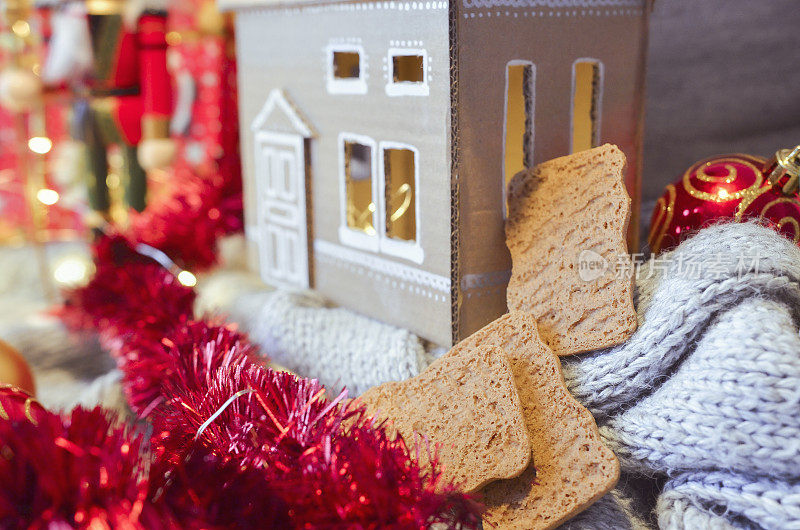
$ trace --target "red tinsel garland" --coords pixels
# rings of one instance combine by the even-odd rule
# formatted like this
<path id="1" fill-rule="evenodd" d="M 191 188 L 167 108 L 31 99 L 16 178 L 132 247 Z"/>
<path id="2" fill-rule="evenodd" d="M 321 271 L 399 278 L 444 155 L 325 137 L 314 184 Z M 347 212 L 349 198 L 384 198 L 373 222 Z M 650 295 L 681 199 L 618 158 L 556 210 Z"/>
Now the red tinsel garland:
<path id="1" fill-rule="evenodd" d="M 4 456 L 0 461 L 0 527 L 9 528 L 88 527 L 95 518 L 105 521 L 107 526 L 119 527 L 142 518 L 147 519 L 153 507 L 143 505 L 148 485 L 140 479 L 145 468 L 139 453 L 141 437 L 131 436 L 124 428 L 115 426 L 110 414 L 98 409 L 88 411 L 78 408 L 63 417 L 50 413 L 39 415 L 35 424 L 29 420 L 0 421 L 0 451 Z"/>
<path id="2" fill-rule="evenodd" d="M 118 363 L 123 373 L 123 386 L 131 408 L 141 417 L 147 417 L 174 392 L 183 391 L 199 393 L 209 388 L 212 383 L 210 377 L 220 366 L 239 366 L 256 357 L 256 350 L 234 326 L 202 321 L 189 321 L 177 327 L 169 334 L 155 344 L 144 337 L 134 337 L 122 346 Z M 168 387 L 177 387 L 174 391 Z"/>
<path id="3" fill-rule="evenodd" d="M 28 528 L 81 528 L 164 529 L 283 528 L 291 524 L 286 505 L 260 472 L 246 469 L 196 448 L 179 466 L 164 467 L 151 462 L 142 435 L 120 424 L 112 414 L 99 408 L 90 411 L 77 408 L 64 416 L 42 411 L 31 417 L 0 421 L 0 527 L 5 529 Z M 0 389 L 0 405 L 6 410 L 14 410 L 16 391 Z"/>
<path id="4" fill-rule="evenodd" d="M 99 330 L 111 351 L 118 349 L 117 341 L 134 337 L 141 343 L 157 343 L 174 327 L 191 318 L 196 294 L 193 289 L 183 286 L 172 273 L 150 258 L 136 253 L 130 243 L 120 235 L 101 238 L 94 246 L 94 258 L 96 273 L 88 285 L 65 293 L 65 301 L 60 313 L 65 323 L 77 329 Z"/>
<path id="5" fill-rule="evenodd" d="M 241 226 L 241 196 L 235 185 L 223 182 L 216 186 L 182 186 L 170 199 L 135 219 L 133 232 L 101 238 L 94 247 L 96 274 L 87 286 L 67 293 L 61 316 L 72 327 L 97 330 L 123 371 L 123 386 L 133 411 L 152 422 L 151 450 L 131 456 L 140 439 L 113 425 L 104 413 L 76 411 L 63 418 L 53 415 L 37 425 L 0 420 L 0 454 L 10 449 L 12 458 L 0 462 L 0 473 L 22 473 L 16 485 L 0 491 L 0 523 L 4 512 L 12 523 L 31 522 L 34 527 L 60 521 L 85 528 L 89 519 L 122 528 L 424 528 L 438 522 L 450 527 L 478 528 L 481 508 L 468 496 L 443 483 L 434 457 L 429 468 L 421 469 L 402 439 L 395 439 L 345 400 L 345 393 L 330 400 L 318 382 L 265 368 L 255 346 L 233 327 L 214 321 L 192 321 L 195 291 L 180 284 L 172 272 L 135 250 L 142 241 L 163 251 L 180 266 L 206 267 L 215 261 L 214 243 L 219 236 Z M 39 438 L 35 450 L 45 455 L 41 461 L 21 446 L 30 438 Z M 103 473 L 120 473 L 109 481 Z M 7 443 L 3 435 L 15 431 Z"/>

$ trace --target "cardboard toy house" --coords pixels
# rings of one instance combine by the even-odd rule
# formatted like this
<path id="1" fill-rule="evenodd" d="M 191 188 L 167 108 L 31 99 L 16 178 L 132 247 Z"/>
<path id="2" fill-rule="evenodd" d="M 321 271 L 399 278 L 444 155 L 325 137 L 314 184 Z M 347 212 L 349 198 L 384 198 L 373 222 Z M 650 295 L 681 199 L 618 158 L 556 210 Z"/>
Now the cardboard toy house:
<path id="1" fill-rule="evenodd" d="M 644 75 L 650 0 L 443 0 L 312 2 L 258 0 L 219 0 L 222 8 L 235 11 L 247 232 L 253 248 L 253 262 L 266 282 L 282 286 L 315 288 L 334 303 L 410 330 L 444 347 L 465 337 L 506 311 L 505 290 L 512 266 L 504 238 L 505 184 L 516 172 L 535 163 L 607 142 L 618 144 L 628 157 L 627 180 L 631 197 L 638 198 Z"/>

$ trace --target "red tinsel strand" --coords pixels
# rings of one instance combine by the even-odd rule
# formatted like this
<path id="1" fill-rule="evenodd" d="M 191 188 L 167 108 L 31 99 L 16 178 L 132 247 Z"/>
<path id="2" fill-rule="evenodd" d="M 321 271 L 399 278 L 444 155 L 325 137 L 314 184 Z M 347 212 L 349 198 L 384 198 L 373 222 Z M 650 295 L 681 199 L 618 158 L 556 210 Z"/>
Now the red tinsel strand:
<path id="1" fill-rule="evenodd" d="M 210 454 L 199 447 L 187 448 L 187 457 L 165 468 L 157 463 L 150 466 L 150 455 L 142 446 L 142 438 L 119 424 L 114 414 L 98 408 L 90 411 L 78 408 L 62 417 L 40 408 L 35 417 L 0 420 L 0 514 L 0 529 L 43 528 L 123 528 L 132 530 L 175 529 L 286 528 L 289 524 L 288 509 L 282 499 L 266 481 L 263 471 L 243 469 L 237 463 Z M 16 402 L 16 392 L 3 390 L 0 395 L 6 411 L 22 412 L 24 408 Z"/>
<path id="2" fill-rule="evenodd" d="M 116 354 L 126 341 L 134 334 L 139 342 L 157 343 L 173 328 L 192 317 L 196 293 L 190 288 L 182 285 L 173 274 L 151 258 L 136 252 L 130 242 L 118 233 L 99 238 L 93 245 L 94 260 L 96 269 L 95 275 L 86 286 L 64 292 L 64 303 L 58 312 L 63 321 L 72 329 L 97 330 L 106 347 Z"/>
<path id="3" fill-rule="evenodd" d="M 317 446 L 324 437 L 337 430 L 350 413 L 325 397 L 323 388 L 317 381 L 300 378 L 285 372 L 278 372 L 254 363 L 231 363 L 222 364 L 215 372 L 210 373 L 208 383 L 200 388 L 194 388 L 190 376 L 172 377 L 165 385 L 167 402 L 160 413 L 153 416 L 154 432 L 152 440 L 156 454 L 174 458 L 181 454 L 182 448 L 195 439 L 216 454 L 233 456 L 249 465 L 262 466 L 266 465 L 290 467 L 295 466 L 298 456 L 308 449 Z M 206 421 L 219 412 L 218 416 L 200 431 Z M 228 403 L 230 398 L 240 392 L 247 392 Z"/>
<path id="4" fill-rule="evenodd" d="M 148 338 L 135 337 L 124 345 L 119 360 L 119 366 L 123 373 L 123 386 L 131 408 L 141 417 L 147 417 L 163 402 L 168 393 L 164 386 L 178 387 L 196 393 L 204 393 L 211 381 L 211 375 L 222 366 L 237 366 L 257 357 L 257 350 L 235 326 L 203 321 L 188 321 L 176 327 L 158 343 L 149 342 Z"/>

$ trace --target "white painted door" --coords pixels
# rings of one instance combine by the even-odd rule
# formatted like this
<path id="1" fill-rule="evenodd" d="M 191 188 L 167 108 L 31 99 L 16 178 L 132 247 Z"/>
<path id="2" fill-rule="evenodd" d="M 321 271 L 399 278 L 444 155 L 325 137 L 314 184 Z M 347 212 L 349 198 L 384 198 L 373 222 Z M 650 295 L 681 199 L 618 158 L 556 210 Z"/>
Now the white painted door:
<path id="1" fill-rule="evenodd" d="M 306 186 L 304 140 L 300 135 L 276 133 L 260 131 L 256 133 L 255 162 L 258 221 L 258 241 L 261 277 L 268 283 L 279 286 L 305 288 L 309 286 L 308 268 L 308 234 L 306 204 Z"/>

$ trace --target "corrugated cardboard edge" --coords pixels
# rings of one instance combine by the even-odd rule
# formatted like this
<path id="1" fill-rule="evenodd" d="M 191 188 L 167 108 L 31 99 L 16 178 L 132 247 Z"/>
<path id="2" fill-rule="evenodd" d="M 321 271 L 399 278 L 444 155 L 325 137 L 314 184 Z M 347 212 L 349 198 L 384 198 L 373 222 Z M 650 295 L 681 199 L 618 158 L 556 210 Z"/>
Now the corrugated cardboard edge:
<path id="1" fill-rule="evenodd" d="M 451 323 L 451 344 L 455 346 L 461 338 L 460 323 L 460 310 L 462 302 L 460 264 L 460 219 L 459 194 L 460 190 L 458 174 L 459 170 L 459 142 L 458 119 L 459 97 L 458 90 L 459 78 L 458 63 L 457 2 L 451 0 L 448 5 L 449 19 L 449 36 L 450 48 L 449 52 L 450 70 L 450 123 L 449 132 L 450 136 L 451 180 Z"/>
<path id="2" fill-rule="evenodd" d="M 638 66 L 639 75 L 636 108 L 637 106 L 639 119 L 636 125 L 635 135 L 636 139 L 634 150 L 636 157 L 635 165 L 628 164 L 628 170 L 634 169 L 635 176 L 632 189 L 628 188 L 629 194 L 632 198 L 631 216 L 627 232 L 628 249 L 637 252 L 640 247 L 640 232 L 642 197 L 643 146 L 644 142 L 647 58 L 649 46 L 649 27 L 650 19 L 649 15 L 652 11 L 655 0 L 649 0 L 646 4 L 645 10 L 649 14 L 643 17 L 642 32 L 640 38 L 640 54 Z"/>

